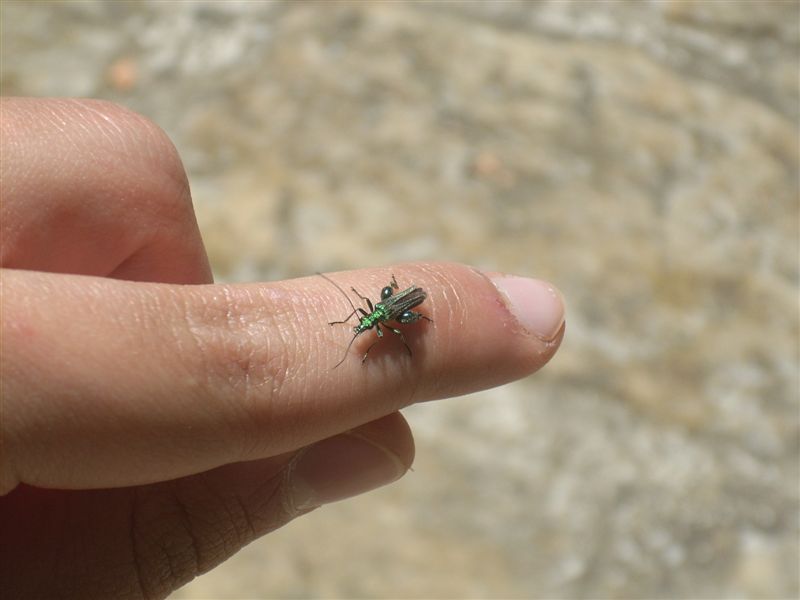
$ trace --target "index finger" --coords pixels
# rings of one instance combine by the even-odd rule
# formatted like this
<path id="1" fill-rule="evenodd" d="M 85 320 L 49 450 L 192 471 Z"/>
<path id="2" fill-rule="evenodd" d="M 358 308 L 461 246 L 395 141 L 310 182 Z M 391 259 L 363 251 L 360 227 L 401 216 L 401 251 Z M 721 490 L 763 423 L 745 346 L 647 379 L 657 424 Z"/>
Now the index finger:
<path id="1" fill-rule="evenodd" d="M 344 325 L 328 326 L 351 311 L 348 302 L 321 276 L 268 284 L 184 286 L 117 281 L 99 278 L 8 270 L 3 272 L 3 334 L 6 351 L 3 355 L 5 467 L 17 481 L 51 487 L 93 487 L 140 484 L 191 474 L 231 462 L 261 458 L 289 451 L 376 419 L 410 403 L 466 393 L 507 382 L 537 370 L 554 354 L 563 333 L 563 301 L 551 285 L 534 280 L 486 275 L 460 264 L 423 263 L 331 275 L 345 289 L 353 285 L 376 300 L 393 273 L 401 286 L 420 286 L 428 297 L 414 309 L 433 319 L 400 326 L 413 356 L 388 332 L 361 365 L 371 331 L 358 337 L 345 361 L 335 369 L 352 336 Z"/>

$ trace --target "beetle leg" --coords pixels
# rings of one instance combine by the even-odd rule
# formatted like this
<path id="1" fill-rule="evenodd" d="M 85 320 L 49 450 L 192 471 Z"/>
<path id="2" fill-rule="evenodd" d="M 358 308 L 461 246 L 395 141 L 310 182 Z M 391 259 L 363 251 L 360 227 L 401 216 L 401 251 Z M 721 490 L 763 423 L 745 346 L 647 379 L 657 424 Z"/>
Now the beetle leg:
<path id="1" fill-rule="evenodd" d="M 387 328 L 400 337 L 400 338 L 407 350 L 409 354 L 409 356 L 413 356 L 412 352 L 401 330 L 397 329 L 387 326 Z"/>

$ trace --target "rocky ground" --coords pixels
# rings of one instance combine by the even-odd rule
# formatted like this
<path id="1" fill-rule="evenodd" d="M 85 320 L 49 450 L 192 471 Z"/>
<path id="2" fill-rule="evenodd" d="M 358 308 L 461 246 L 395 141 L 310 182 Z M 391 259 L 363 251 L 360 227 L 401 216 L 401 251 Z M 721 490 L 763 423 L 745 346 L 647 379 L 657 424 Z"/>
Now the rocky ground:
<path id="1" fill-rule="evenodd" d="M 5 95 L 76 95 L 113 99 L 151 117 L 170 134 L 185 161 L 207 247 L 219 280 L 264 280 L 413 260 L 444 259 L 553 280 L 566 295 L 569 310 L 566 339 L 557 357 L 540 375 L 497 390 L 407 410 L 419 443 L 415 470 L 398 484 L 361 498 L 325 508 L 252 545 L 230 561 L 174 594 L 174 598 L 794 598 L 799 594 L 798 509 L 800 418 L 798 400 L 798 155 L 800 6 L 797 2 L 676 0 L 660 2 L 2 2 L 2 83 Z"/>

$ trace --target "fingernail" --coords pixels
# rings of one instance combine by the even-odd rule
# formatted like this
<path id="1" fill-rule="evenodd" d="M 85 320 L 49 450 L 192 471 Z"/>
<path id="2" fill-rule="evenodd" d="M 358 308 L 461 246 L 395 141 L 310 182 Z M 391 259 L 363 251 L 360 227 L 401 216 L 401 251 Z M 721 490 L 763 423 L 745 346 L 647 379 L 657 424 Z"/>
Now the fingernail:
<path id="1" fill-rule="evenodd" d="M 346 433 L 318 442 L 297 455 L 295 463 L 290 465 L 287 471 L 287 509 L 292 512 L 301 512 L 325 504 L 357 495 L 390 483 L 400 478 L 408 469 L 396 454 L 379 444 L 353 433 Z"/>
<path id="2" fill-rule="evenodd" d="M 545 281 L 512 276 L 492 277 L 492 281 L 504 298 L 509 309 L 525 330 L 545 341 L 553 340 L 563 325 L 565 311 L 563 298 L 559 291 L 551 284 Z"/>

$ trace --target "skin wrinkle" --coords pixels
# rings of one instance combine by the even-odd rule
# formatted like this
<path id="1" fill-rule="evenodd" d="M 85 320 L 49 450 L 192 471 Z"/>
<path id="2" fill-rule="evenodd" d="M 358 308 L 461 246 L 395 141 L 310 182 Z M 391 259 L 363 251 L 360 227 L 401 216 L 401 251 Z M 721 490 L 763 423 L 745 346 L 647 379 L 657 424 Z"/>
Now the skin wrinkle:
<path id="1" fill-rule="evenodd" d="M 133 244 L 133 248 L 128 252 L 127 257 L 114 269 L 114 273 L 124 273 L 126 266 L 139 263 L 144 252 L 153 247 L 157 247 L 162 240 L 166 240 L 175 235 L 175 231 L 180 231 L 185 221 L 186 212 L 191 212 L 191 199 L 188 195 L 188 190 L 179 194 L 169 194 L 170 199 L 182 198 L 178 201 L 169 203 L 161 202 L 156 204 L 148 203 L 144 207 L 155 216 L 146 219 L 151 225 L 140 233 L 137 240 Z"/>
<path id="2" fill-rule="evenodd" d="M 122 128 L 114 122 L 114 120 L 105 113 L 93 107 L 94 103 L 79 99 L 68 99 L 69 102 L 99 117 L 104 121 L 113 127 L 120 136 L 122 142 L 124 143 L 124 138 L 125 136 Z M 109 136 L 108 135 L 110 141 L 114 141 Z M 100 132 L 104 134 L 104 131 Z"/>
<path id="3" fill-rule="evenodd" d="M 131 501 L 130 518 L 128 532 L 132 554 L 132 562 L 135 579 L 138 591 L 141 598 L 146 598 L 148 595 L 146 591 L 145 581 L 141 559 L 145 555 L 142 551 L 138 534 L 136 533 L 141 530 L 138 525 L 138 521 L 140 501 L 140 488 L 136 487 L 131 490 Z"/>
<path id="4" fill-rule="evenodd" d="M 465 321 L 464 315 L 465 311 L 463 301 L 452 279 L 441 276 L 439 272 L 423 265 L 421 270 L 430 278 L 436 281 L 436 285 L 441 291 L 441 299 L 445 304 L 443 308 L 436 304 L 434 326 L 438 325 L 447 331 L 453 328 L 458 324 L 458 328 L 463 328 Z M 443 336 L 442 348 L 434 348 L 434 352 L 449 354 L 452 350 L 452 336 Z M 437 395 L 442 391 L 441 381 L 450 379 L 433 373 L 429 380 L 436 383 Z M 415 402 L 418 397 L 418 389 L 414 389 L 414 393 L 409 399 L 409 403 Z"/>
<path id="5" fill-rule="evenodd" d="M 302 331 L 298 324 L 302 323 L 313 316 L 302 310 L 307 305 L 304 301 L 294 299 L 289 303 L 277 301 L 283 306 L 285 312 L 279 315 L 273 315 L 273 325 L 271 330 L 278 336 L 280 344 L 279 349 L 284 351 L 277 353 L 284 357 L 281 368 L 281 375 L 272 380 L 271 398 L 282 399 L 281 389 L 288 382 L 292 381 L 295 373 L 302 373 L 307 358 L 306 354 L 301 352 L 297 341 L 300 337 Z M 276 353 L 272 343 L 272 336 L 267 336 L 266 341 L 267 345 L 266 352 L 268 360 L 272 360 Z M 291 408 L 288 399 L 281 411 L 285 414 L 290 414 Z"/>
<path id="6" fill-rule="evenodd" d="M 445 317 L 437 316 L 436 320 L 447 319 L 448 328 L 453 326 L 454 319 L 454 315 L 458 317 L 459 327 L 463 327 L 464 323 L 462 303 L 461 298 L 451 281 L 447 281 L 445 286 L 441 288 L 442 290 L 442 298 L 445 303 L 444 310 L 439 310 L 437 315 L 445 315 Z M 452 342 L 450 338 L 446 336 L 444 340 L 444 347 L 438 350 L 445 353 L 450 353 L 452 346 Z"/>
<path id="7" fill-rule="evenodd" d="M 188 557 L 191 564 L 188 568 L 182 565 L 174 566 L 172 560 L 173 556 L 181 558 L 187 554 L 179 549 L 178 553 L 170 552 L 167 546 L 164 547 L 164 553 L 168 560 L 172 577 L 172 582 L 177 583 L 184 583 L 194 578 L 195 574 L 202 571 L 202 551 L 197 536 L 195 535 L 187 507 L 180 499 L 177 493 L 171 495 L 172 504 L 177 509 L 184 533 L 188 536 L 189 543 L 185 544 L 190 552 Z M 214 564 L 213 560 L 209 563 Z"/>
<path id="8" fill-rule="evenodd" d="M 274 331 L 276 331 L 280 339 L 281 348 L 292 348 L 279 356 L 283 358 L 281 365 L 281 377 L 273 380 L 271 392 L 278 405 L 277 411 L 284 416 L 286 424 L 286 431 L 293 432 L 304 429 L 302 421 L 305 414 L 314 414 L 314 408 L 312 403 L 308 401 L 308 394 L 298 390 L 293 400 L 291 396 L 282 394 L 283 387 L 289 383 L 296 383 L 294 379 L 296 373 L 302 373 L 304 361 L 297 358 L 300 354 L 297 343 L 298 329 L 291 319 L 283 324 L 276 325 Z M 273 357 L 276 351 L 271 344 L 267 349 L 269 357 Z M 263 426 L 269 426 L 269 422 L 263 422 Z M 301 379 L 302 384 L 306 385 L 305 381 Z"/>
<path id="9" fill-rule="evenodd" d="M 139 566 L 138 573 L 145 598 L 160 598 L 165 596 L 167 592 L 192 579 L 198 572 L 201 566 L 202 551 L 200 542 L 195 534 L 189 510 L 180 498 L 175 481 L 136 489 L 137 503 L 133 509 L 135 528 L 133 533 L 135 554 L 134 558 Z M 162 529 L 152 526 L 160 520 L 168 523 L 172 526 Z M 151 532 L 160 532 L 157 537 L 152 537 Z M 147 494 L 147 498 L 143 499 L 141 491 Z M 159 556 L 152 554 L 154 549 L 158 551 Z"/>
<path id="10" fill-rule="evenodd" d="M 247 324 L 251 345 L 256 353 L 264 358 L 263 362 L 271 376 L 259 378 L 254 388 L 260 392 L 253 397 L 262 395 L 264 389 L 268 390 L 268 396 L 272 402 L 281 398 L 281 391 L 290 374 L 291 357 L 297 354 L 296 346 L 293 342 L 294 337 L 286 335 L 282 325 L 284 321 L 283 315 L 271 311 L 259 297 L 250 302 L 257 307 L 252 320 Z M 262 324 L 266 321 L 270 324 L 266 327 Z"/>
<path id="11" fill-rule="evenodd" d="M 57 109 L 61 106 L 55 102 L 52 102 L 48 107 L 47 113 L 43 111 L 40 114 L 34 114 L 31 110 L 27 110 L 23 113 L 27 119 L 32 121 L 40 116 L 42 121 L 47 121 L 51 123 L 62 133 L 66 132 L 71 121 L 67 121 L 61 117 L 61 112 Z"/>
<path id="12" fill-rule="evenodd" d="M 188 336 L 182 335 L 180 325 L 176 326 L 182 319 L 164 321 L 161 315 L 177 313 L 184 316 L 186 312 L 186 304 L 182 295 L 173 293 L 169 288 L 165 288 L 165 293 L 149 293 L 142 291 L 138 293 L 138 289 L 126 285 L 124 290 L 119 290 L 120 295 L 125 293 L 128 300 L 129 308 L 124 315 L 112 314 L 117 326 L 120 330 L 129 331 L 138 336 L 143 346 L 154 334 L 159 335 L 163 332 L 170 331 L 170 343 L 161 344 L 153 350 L 161 355 L 160 363 L 164 365 L 174 365 L 178 367 L 185 365 L 182 361 L 173 361 L 175 353 L 172 348 L 180 348 L 185 345 L 183 340 Z M 195 374 L 184 368 L 183 373 L 193 378 Z M 98 289 L 97 297 L 102 300 L 103 292 Z M 137 326 L 131 328 L 131 321 Z M 97 307 L 98 312 L 103 307 Z"/>
<path id="13" fill-rule="evenodd" d="M 168 237 L 174 234 L 175 228 L 184 228 L 186 224 L 186 216 L 190 215 L 192 220 L 194 220 L 193 208 L 190 190 L 186 178 L 176 178 L 171 168 L 159 170 L 160 174 L 166 177 L 169 182 L 174 185 L 177 193 L 168 195 L 170 202 L 161 201 L 149 207 L 153 210 L 157 217 L 156 221 L 158 233 L 164 233 Z"/>
<path id="14" fill-rule="evenodd" d="M 91 132 L 88 128 L 84 120 L 75 119 L 68 122 L 61 119 L 58 122 L 63 125 L 60 129 L 64 139 L 70 144 L 75 151 L 76 155 L 80 155 L 86 152 L 86 148 L 78 142 L 80 137 L 89 138 Z M 72 134 L 73 128 L 80 128 L 84 135 L 80 136 L 76 136 Z M 57 116 L 56 108 L 61 108 L 60 104 L 49 112 L 53 117 Z M 93 159 L 96 159 L 96 152 L 92 149 L 87 155 Z M 70 153 L 64 154 L 64 160 L 70 160 Z"/>
<path id="15" fill-rule="evenodd" d="M 219 375 L 215 372 L 219 370 L 218 364 L 228 365 L 227 361 L 217 361 L 215 353 L 211 349 L 216 343 L 208 341 L 214 335 L 215 319 L 213 315 L 218 314 L 218 310 L 214 307 L 215 297 L 208 297 L 203 294 L 198 294 L 199 301 L 195 306 L 200 310 L 190 310 L 184 306 L 186 327 L 195 347 L 194 355 L 202 357 L 199 369 L 202 373 L 202 387 L 210 392 L 212 397 L 208 399 L 213 401 L 213 391 L 218 385 Z M 247 448 L 243 445 L 248 438 L 240 423 L 237 410 L 232 415 L 227 410 L 222 412 L 223 417 L 230 415 L 224 420 L 227 428 L 235 433 L 233 439 L 242 440 L 243 447 L 234 452 L 234 456 L 246 456 Z M 223 311 L 223 323 L 230 329 L 229 309 L 226 302 Z M 231 373 L 223 373 L 222 378 L 225 386 L 231 386 Z M 191 375 L 196 366 L 187 364 L 187 371 Z M 220 293 L 226 293 L 226 288 L 222 286 Z M 236 335 L 235 330 L 232 335 Z"/>
<path id="16" fill-rule="evenodd" d="M 291 492 L 294 472 L 301 459 L 309 450 L 314 445 L 309 445 L 298 450 L 290 460 L 286 464 L 282 471 L 280 484 L 276 491 L 279 495 L 280 504 L 283 514 L 287 516 L 287 521 L 294 519 L 310 509 L 312 510 L 319 506 L 309 507 L 302 509 L 298 508 L 294 502 L 294 496 Z"/>
<path id="17" fill-rule="evenodd" d="M 245 543 L 250 540 L 254 539 L 259 535 L 256 529 L 250 514 L 250 512 L 242 498 L 237 494 L 233 494 L 232 498 L 238 508 L 238 511 L 241 515 L 247 529 L 249 536 L 243 535 L 239 535 L 240 539 Z"/>
<path id="18" fill-rule="evenodd" d="M 241 446 L 236 454 L 238 459 L 245 460 L 261 456 L 263 452 L 262 433 L 271 424 L 265 421 L 274 411 L 274 404 L 280 396 L 283 380 L 289 371 L 287 366 L 291 352 L 285 349 L 283 339 L 273 334 L 280 329 L 275 325 L 276 315 L 246 288 L 235 289 L 230 286 L 219 286 L 219 293 L 207 299 L 202 305 L 201 314 L 196 315 L 191 312 L 187 316 L 187 328 L 197 344 L 206 379 L 206 388 L 212 391 L 222 386 L 236 389 L 242 392 L 234 395 L 233 411 L 221 411 L 233 433 L 233 439 L 240 440 Z"/>
<path id="19" fill-rule="evenodd" d="M 393 452 L 386 446 L 369 437 L 366 436 L 355 430 L 349 430 L 341 435 L 349 436 L 360 440 L 379 450 L 383 454 L 397 467 L 398 479 L 407 471 L 410 466 L 403 463 L 403 462 L 397 454 Z"/>
<path id="20" fill-rule="evenodd" d="M 160 297 L 132 293 L 127 295 L 129 308 L 124 315 L 113 311 L 110 316 L 114 321 L 114 325 L 121 330 L 139 331 L 148 329 L 148 324 L 153 320 L 146 317 L 150 312 L 151 306 L 148 305 L 148 301 L 152 300 L 152 306 L 155 310 L 154 314 L 161 314 L 160 305 Z M 98 299 L 98 304 L 103 302 L 103 298 L 105 294 L 109 293 L 99 281 L 90 280 L 83 288 L 83 290 L 92 290 L 92 297 Z M 94 310 L 100 311 L 103 306 L 95 306 Z M 131 323 L 135 324 L 135 328 L 131 327 Z"/>
<path id="21" fill-rule="evenodd" d="M 239 360 L 243 379 L 245 399 L 247 402 L 252 393 L 251 371 L 252 367 L 254 349 L 248 351 L 246 348 L 246 342 L 240 340 L 236 333 L 240 330 L 246 330 L 246 323 L 244 315 L 232 309 L 235 305 L 231 291 L 228 286 L 223 286 L 220 291 L 224 299 L 224 305 L 223 310 L 228 329 L 234 338 L 234 343 L 238 345 L 237 352 L 241 357 Z M 236 387 L 235 375 L 231 375 L 231 385 Z M 247 291 L 244 292 L 248 300 L 248 304 L 252 302 Z"/>
<path id="22" fill-rule="evenodd" d="M 186 493 L 190 499 L 198 494 L 195 486 L 202 487 L 204 493 L 200 495 L 214 500 L 213 508 L 207 513 L 203 511 L 195 511 L 194 515 L 187 513 L 191 530 L 205 531 L 206 535 L 202 539 L 195 535 L 198 558 L 198 573 L 207 571 L 220 561 L 222 556 L 228 556 L 250 539 L 241 533 L 241 524 L 244 520 L 235 517 L 228 500 L 232 494 L 221 493 L 218 487 L 211 484 L 207 477 L 202 477 L 186 486 L 186 480 L 179 480 L 176 484 L 176 496 Z M 228 518 L 226 523 L 219 519 L 219 515 L 222 510 Z M 213 514 L 215 518 L 202 520 L 200 516 Z"/>
<path id="23" fill-rule="evenodd" d="M 136 240 L 132 241 L 131 248 L 113 269 L 111 273 L 125 272 L 125 267 L 131 264 L 136 264 L 141 258 L 141 253 L 148 248 L 157 244 L 161 238 L 167 239 L 175 235 L 175 231 L 180 229 L 185 221 L 184 217 L 187 207 L 191 207 L 191 199 L 188 195 L 188 190 L 185 190 L 186 197 L 184 199 L 184 192 L 169 195 L 170 200 L 180 196 L 182 201 L 167 203 L 150 204 L 146 206 L 154 211 L 156 217 L 147 219 L 150 224 L 148 228 L 141 230 Z M 134 195 L 129 193 L 128 197 Z"/>
<path id="24" fill-rule="evenodd" d="M 97 134 L 109 143 L 109 147 L 121 155 L 131 158 L 137 156 L 144 156 L 140 150 L 148 151 L 148 142 L 158 144 L 158 140 L 147 140 L 151 135 L 151 131 L 158 127 L 146 119 L 117 105 L 103 101 L 78 99 L 66 99 L 64 103 L 66 111 L 74 115 L 73 107 L 78 107 L 80 116 L 85 118 L 73 121 L 82 125 L 88 139 L 93 139 L 93 134 Z M 109 114 L 123 115 L 126 120 L 135 121 L 136 127 L 128 126 L 123 130 Z M 135 132 L 136 136 L 143 135 L 145 143 L 131 144 L 130 135 Z M 115 131 L 110 133 L 108 125 Z M 107 109 L 102 111 L 100 107 Z"/>
<path id="25" fill-rule="evenodd" d="M 282 496 L 285 492 L 283 487 L 286 466 L 284 466 L 265 479 L 260 485 L 252 489 L 247 497 L 243 498 L 239 494 L 235 494 L 236 501 L 241 504 L 251 530 L 254 537 L 243 541 L 246 543 L 268 532 L 278 528 L 287 523 L 304 512 L 293 514 L 285 511 Z"/>
<path id="26" fill-rule="evenodd" d="M 3 111 L 3 144 L 12 143 L 11 151 L 7 156 L 12 159 L 7 163 L 13 168 L 23 164 L 28 166 L 28 171 L 22 171 L 19 178 L 15 178 L 24 190 L 35 186 L 35 182 L 30 180 L 30 170 L 34 170 L 41 162 L 36 147 L 42 143 L 32 146 L 22 142 L 23 136 L 16 131 L 26 132 L 30 124 L 39 121 L 45 124 L 50 123 L 52 128 L 64 135 L 68 128 L 68 122 L 59 117 L 55 103 L 50 103 L 47 112 L 35 113 L 25 107 L 22 111 L 17 108 L 9 112 Z M 72 152 L 63 152 L 61 161 L 54 164 L 48 163 L 48 170 L 60 175 L 60 167 L 71 158 Z M 76 153 L 81 153 L 85 150 L 79 146 L 73 136 L 63 135 L 59 136 L 68 142 Z M 19 189 L 6 187 L 6 194 L 18 193 Z M 42 128 L 36 127 L 37 133 L 42 134 Z M 4 186 L 7 186 L 4 178 Z"/>

